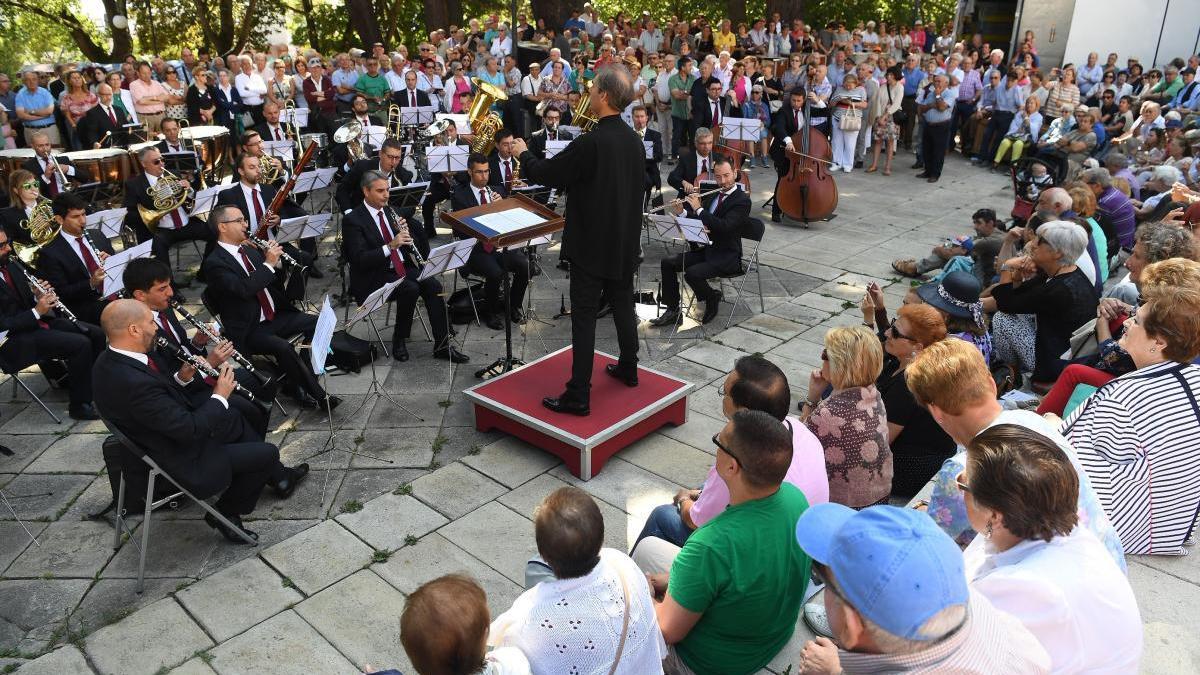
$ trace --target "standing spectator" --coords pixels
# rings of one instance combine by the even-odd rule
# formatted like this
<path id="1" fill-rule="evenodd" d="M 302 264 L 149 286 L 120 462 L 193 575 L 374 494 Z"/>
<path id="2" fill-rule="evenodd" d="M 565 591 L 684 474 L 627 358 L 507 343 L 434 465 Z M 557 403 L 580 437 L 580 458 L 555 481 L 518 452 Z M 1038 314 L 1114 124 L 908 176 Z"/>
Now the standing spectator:
<path id="1" fill-rule="evenodd" d="M 310 111 L 309 126 L 319 132 L 331 133 L 333 124 L 336 117 L 337 93 L 331 78 L 325 74 L 324 64 L 319 57 L 312 57 L 308 63 L 309 75 L 303 84 L 303 92 Z"/>
<path id="2" fill-rule="evenodd" d="M 1001 83 L 994 89 L 995 101 L 992 114 L 985 129 L 978 153 L 972 157 L 972 163 L 981 163 L 989 167 L 995 166 L 996 162 L 990 161 L 995 155 L 1002 139 L 1011 125 L 1016 113 L 1021 110 L 1024 102 L 1024 91 L 1019 85 L 1016 71 L 1010 69 Z"/>
<path id="3" fill-rule="evenodd" d="M 98 97 L 87 88 L 83 74 L 77 71 L 73 71 L 67 74 L 67 87 L 59 97 L 59 106 L 63 113 L 67 126 L 70 149 L 75 150 L 84 149 L 83 140 L 79 126 L 87 112 L 98 103 Z"/>
<path id="4" fill-rule="evenodd" d="M 751 98 L 742 105 L 741 116 L 748 119 L 759 119 L 762 123 L 762 128 L 759 133 L 759 142 L 750 144 L 751 154 L 748 161 L 752 167 L 755 154 L 759 157 L 760 165 L 765 168 L 768 166 L 768 157 L 771 140 L 770 127 L 771 117 L 769 107 L 763 97 L 763 87 L 759 85 L 754 85 L 751 91 Z"/>
<path id="5" fill-rule="evenodd" d="M 234 84 L 240 96 L 243 110 L 251 115 L 252 122 L 251 126 L 260 125 L 265 119 L 262 112 L 268 85 L 260 73 L 256 71 L 252 59 L 244 54 L 237 58 L 241 71 L 234 79 Z"/>
<path id="6" fill-rule="evenodd" d="M 281 59 L 276 59 L 272 64 L 273 77 L 268 84 L 267 100 L 277 106 L 281 111 L 287 107 L 287 101 L 295 99 L 294 79 L 286 73 L 286 63 Z"/>
<path id="7" fill-rule="evenodd" d="M 933 86 L 926 89 L 920 100 L 919 110 L 923 116 L 924 126 L 921 140 L 925 171 L 917 176 L 924 177 L 930 183 L 936 183 L 940 178 L 949 141 L 950 121 L 953 112 L 954 98 L 953 90 L 948 89 L 948 77 L 943 74 L 933 76 Z"/>
<path id="8" fill-rule="evenodd" d="M 14 104 L 17 117 L 22 123 L 25 144 L 28 148 L 33 146 L 32 137 L 37 134 L 46 134 L 52 146 L 62 146 L 61 138 L 54 120 L 55 104 L 53 97 L 47 89 L 39 85 L 39 78 L 36 72 L 27 71 L 22 75 L 23 87 L 14 95 Z"/>
<path id="9" fill-rule="evenodd" d="M 878 163 L 881 150 L 886 149 L 886 161 L 882 171 L 883 175 L 890 175 L 892 161 L 900 131 L 894 116 L 901 108 L 903 96 L 902 70 L 893 66 L 885 71 L 885 83 L 881 86 L 877 97 L 872 103 L 872 112 L 874 116 L 872 135 L 874 148 L 872 165 L 866 169 L 866 173 L 874 173 L 878 168 Z"/>
<path id="10" fill-rule="evenodd" d="M 148 63 L 143 62 L 138 65 L 137 72 L 137 79 L 129 83 L 129 89 L 138 117 L 150 133 L 157 135 L 161 121 L 165 116 L 166 107 L 170 95 L 160 82 L 151 79 L 152 69 Z"/>
<path id="11" fill-rule="evenodd" d="M 217 71 L 217 85 L 214 89 L 213 94 L 216 105 L 215 122 L 229 129 L 234 138 L 240 138 L 242 127 L 241 115 L 243 110 L 242 100 L 236 86 L 232 84 L 229 69 L 222 68 Z"/>
<path id="12" fill-rule="evenodd" d="M 546 108 L 552 108 L 559 111 L 561 119 L 567 124 L 571 124 L 570 113 L 570 105 L 568 101 L 568 95 L 571 90 L 570 84 L 567 78 L 563 73 L 563 64 L 559 62 L 553 62 L 550 76 L 542 79 L 541 86 L 542 100 L 546 101 Z"/>
<path id="13" fill-rule="evenodd" d="M 198 65 L 193 73 L 193 84 L 188 88 L 187 97 L 187 118 L 190 124 L 197 125 L 210 125 L 215 124 L 216 104 L 212 88 L 209 83 L 210 72 Z"/>
<path id="14" fill-rule="evenodd" d="M 508 27 L 506 23 L 501 23 L 498 28 L 495 36 L 490 40 L 489 52 L 491 56 L 499 61 L 503 59 L 507 56 L 515 53 L 513 49 L 513 41 L 508 32 Z"/>
<path id="15" fill-rule="evenodd" d="M 355 83 L 355 88 L 366 100 L 368 104 L 368 110 L 370 114 L 377 114 L 385 110 L 391 95 L 391 87 L 387 80 L 380 71 L 379 61 L 372 56 L 366 60 L 366 72 L 359 75 Z M 503 87 L 502 81 L 499 86 Z"/>
<path id="16" fill-rule="evenodd" d="M 178 75 L 177 67 L 169 64 L 165 68 L 162 84 L 167 93 L 166 118 L 177 119 L 187 119 L 187 103 L 186 94 L 187 86 Z"/>
<path id="17" fill-rule="evenodd" d="M 826 334 L 821 357 L 822 367 L 810 374 L 808 392 L 802 408 L 802 419 L 820 441 L 825 451 L 830 501 L 856 508 L 885 503 L 891 490 L 893 470 L 884 405 L 875 384 L 882 370 L 883 352 L 878 338 L 871 330 L 861 327 L 835 327 Z M 833 391 L 825 398 L 821 397 L 831 386 Z"/>
<path id="18" fill-rule="evenodd" d="M 832 142 L 833 162 L 828 169 L 835 172 L 839 170 L 849 174 L 853 170 L 855 149 L 859 131 L 864 122 L 864 111 L 868 105 L 865 88 L 859 83 L 857 76 L 853 71 L 845 74 L 842 82 L 829 99 L 833 109 Z M 857 125 L 847 130 L 841 127 L 850 120 L 856 121 Z"/>
<path id="19" fill-rule="evenodd" d="M 357 91 L 355 87 L 360 72 L 355 68 L 353 62 L 348 54 L 342 53 L 336 56 L 337 69 L 332 72 L 330 76 L 333 85 L 336 91 L 336 113 L 340 115 L 349 113 L 355 95 Z"/>
<path id="20" fill-rule="evenodd" d="M 914 127 L 917 121 L 917 98 L 919 86 L 925 77 L 925 73 L 920 64 L 919 56 L 915 54 L 910 54 L 905 57 L 905 64 L 901 72 L 903 83 L 904 95 L 901 106 L 903 114 L 900 123 L 901 130 L 900 139 L 906 149 L 912 149 L 912 136 Z"/>
<path id="21" fill-rule="evenodd" d="M 879 82 L 874 78 L 874 66 L 868 61 L 864 61 L 857 66 L 856 70 L 860 84 L 865 89 L 867 107 L 862 110 L 863 117 L 856 141 L 854 159 L 854 168 L 860 168 L 864 166 L 865 155 L 871 144 L 872 129 L 875 121 L 875 103 L 881 94 Z"/>
<path id="22" fill-rule="evenodd" d="M 671 123 L 672 129 L 671 152 L 672 158 L 678 158 L 680 147 L 691 147 L 693 143 L 691 131 L 691 107 L 689 95 L 691 90 L 698 80 L 692 72 L 693 62 L 691 58 L 684 56 L 679 59 L 678 66 L 678 72 L 670 77 L 668 83 L 671 99 Z"/>
<path id="23" fill-rule="evenodd" d="M 1067 67 L 1062 70 L 1058 79 L 1047 86 L 1047 98 L 1042 108 L 1043 122 L 1047 127 L 1055 120 L 1064 116 L 1069 117 L 1079 104 L 1080 98 L 1080 91 L 1075 82 L 1075 72 L 1073 68 Z"/>

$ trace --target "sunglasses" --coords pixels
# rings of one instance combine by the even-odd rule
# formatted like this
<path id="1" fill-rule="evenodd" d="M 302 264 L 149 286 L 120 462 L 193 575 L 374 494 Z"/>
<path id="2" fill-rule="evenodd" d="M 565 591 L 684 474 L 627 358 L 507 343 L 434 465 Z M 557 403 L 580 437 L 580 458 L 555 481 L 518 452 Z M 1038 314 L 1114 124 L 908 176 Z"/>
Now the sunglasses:
<path id="1" fill-rule="evenodd" d="M 715 446 L 733 458 L 740 468 L 741 465 L 741 461 L 728 447 L 721 443 L 718 437 L 720 435 L 715 433 L 712 437 L 712 441 Z"/>
<path id="2" fill-rule="evenodd" d="M 912 338 L 902 333 L 897 329 L 896 324 L 897 319 L 894 319 L 890 322 L 888 330 L 892 337 L 899 339 L 903 339 L 912 341 Z"/>
<path id="3" fill-rule="evenodd" d="M 21 189 L 29 190 L 38 189 L 38 183 L 35 181 L 27 181 L 20 184 Z"/>

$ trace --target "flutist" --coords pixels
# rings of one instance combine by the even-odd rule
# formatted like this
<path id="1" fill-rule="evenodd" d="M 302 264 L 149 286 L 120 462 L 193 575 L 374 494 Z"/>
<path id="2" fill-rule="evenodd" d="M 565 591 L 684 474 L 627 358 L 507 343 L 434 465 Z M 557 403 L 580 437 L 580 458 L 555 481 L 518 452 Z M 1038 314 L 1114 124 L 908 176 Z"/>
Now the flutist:
<path id="1" fill-rule="evenodd" d="M 440 281 L 435 277 L 417 281 L 420 274 L 420 259 L 429 256 L 429 246 L 422 227 L 411 226 L 389 206 L 389 179 L 379 171 L 366 171 L 361 181 L 362 201 L 342 220 L 342 252 L 350 267 L 350 291 L 357 302 L 362 303 L 368 295 L 387 283 L 404 278 L 389 299 L 396 302 L 397 315 L 392 340 L 392 356 L 398 361 L 407 361 L 410 356 L 405 342 L 409 335 L 417 298 L 424 298 L 434 339 L 434 357 L 459 363 L 470 360 L 452 345 L 448 335 L 447 312 Z"/>
<path id="2" fill-rule="evenodd" d="M 65 361 L 69 378 L 70 403 L 69 414 L 73 419 L 92 420 L 99 418 L 92 403 L 92 368 L 94 357 L 104 349 L 104 335 L 98 326 L 84 324 L 83 328 L 60 316 L 54 308 L 60 302 L 53 288 L 43 282 L 43 288 L 35 291 L 25 270 L 15 260 L 7 233 L 0 228 L 0 331 L 8 331 L 7 339 L 0 347 L 0 359 L 9 370 L 58 359 Z"/>

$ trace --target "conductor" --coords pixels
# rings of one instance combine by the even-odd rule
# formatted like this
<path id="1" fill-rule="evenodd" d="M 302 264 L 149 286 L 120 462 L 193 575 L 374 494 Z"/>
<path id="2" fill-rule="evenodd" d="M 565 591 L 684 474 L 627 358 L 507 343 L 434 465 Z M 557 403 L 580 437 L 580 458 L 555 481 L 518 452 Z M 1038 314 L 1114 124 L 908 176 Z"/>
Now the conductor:
<path id="1" fill-rule="evenodd" d="M 635 97 L 628 71 L 618 67 L 602 67 L 594 77 L 589 110 L 598 121 L 593 130 L 574 140 L 566 149 L 550 159 L 541 159 L 527 149 L 524 139 L 516 139 L 513 147 L 530 182 L 568 191 L 562 246 L 563 257 L 571 262 L 570 288 L 573 350 L 572 375 L 562 395 L 543 398 L 543 405 L 554 411 L 582 416 L 590 414 L 590 391 L 595 341 L 595 325 L 602 292 L 611 301 L 619 348 L 619 363 L 607 365 L 606 373 L 631 387 L 636 386 L 638 341 L 633 294 L 633 274 L 639 263 L 642 202 L 644 192 L 645 152 L 639 136 L 618 116 Z"/>

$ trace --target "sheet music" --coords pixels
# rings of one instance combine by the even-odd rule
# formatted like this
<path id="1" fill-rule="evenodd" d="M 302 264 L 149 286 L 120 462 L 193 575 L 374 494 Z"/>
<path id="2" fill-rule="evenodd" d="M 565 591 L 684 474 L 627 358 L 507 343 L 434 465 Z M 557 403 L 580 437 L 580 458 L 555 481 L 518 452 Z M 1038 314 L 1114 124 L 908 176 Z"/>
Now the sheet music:
<path id="1" fill-rule="evenodd" d="M 386 138 L 386 131 L 385 127 L 371 126 L 364 129 L 365 138 L 367 143 L 377 148 L 380 148 Z"/>
<path id="2" fill-rule="evenodd" d="M 725 140 L 733 140 L 757 142 L 762 128 L 762 121 L 756 118 L 737 118 L 727 117 L 722 120 L 721 138 Z"/>
<path id="3" fill-rule="evenodd" d="M 567 147 L 570 142 L 569 140 L 547 140 L 546 142 L 545 155 L 547 159 L 552 158 Z"/>
<path id="4" fill-rule="evenodd" d="M 574 138 L 578 138 L 582 135 L 582 131 L 581 127 L 572 125 L 559 125 L 559 130 L 561 131 L 570 133 Z"/>
<path id="5" fill-rule="evenodd" d="M 220 185 L 200 191 L 196 194 L 193 207 L 189 215 L 191 217 L 196 217 L 210 212 L 214 206 L 218 195 L 225 187 Z"/>
<path id="6" fill-rule="evenodd" d="M 385 284 L 375 291 L 370 294 L 345 323 L 346 328 L 363 319 L 372 312 L 377 310 L 382 307 L 390 296 L 392 292 L 404 279 L 404 276 L 394 281 Z"/>
<path id="7" fill-rule="evenodd" d="M 467 162 L 469 155 L 469 146 L 438 146 L 430 148 L 427 153 L 427 161 L 431 173 L 467 171 Z"/>
<path id="8" fill-rule="evenodd" d="M 646 214 L 645 216 L 651 223 L 659 237 L 672 237 L 679 232 L 675 221 L 675 217 L 670 215 L 656 214 Z"/>
<path id="9" fill-rule="evenodd" d="M 130 260 L 150 257 L 153 240 L 147 240 L 141 244 L 109 256 L 102 262 L 105 273 L 102 296 L 107 297 L 119 292 L 124 288 L 123 273 L 125 267 Z"/>
<path id="10" fill-rule="evenodd" d="M 524 208 L 519 207 L 477 216 L 473 219 L 478 223 L 502 235 L 545 222 L 544 218 Z"/>
<path id="11" fill-rule="evenodd" d="M 293 218 L 282 219 L 275 230 L 274 240 L 278 243 L 282 244 L 302 238 L 302 234 L 309 217 L 307 215 Z"/>
<path id="12" fill-rule="evenodd" d="M 464 239 L 454 241 L 431 250 L 426 263 L 419 276 L 418 281 L 442 274 L 457 269 L 466 263 L 476 242 L 474 239 Z"/>
<path id="13" fill-rule="evenodd" d="M 263 152 L 274 157 L 285 160 L 292 160 L 294 157 L 294 143 L 289 140 L 264 140 L 262 143 Z"/>
<path id="14" fill-rule="evenodd" d="M 285 108 L 281 113 L 280 121 L 283 123 L 293 124 L 297 127 L 308 127 L 309 108 Z"/>
<path id="15" fill-rule="evenodd" d="M 433 121 L 437 108 L 432 106 L 400 106 L 401 125 L 427 125 Z"/>
<path id="16" fill-rule="evenodd" d="M 336 315 L 330 303 L 329 295 L 326 293 L 311 342 L 310 359 L 314 374 L 320 375 L 325 372 L 326 357 L 331 351 L 330 346 L 333 334 L 336 328 Z"/>
<path id="17" fill-rule="evenodd" d="M 123 221 L 127 213 L 127 209 L 123 207 L 95 212 L 88 215 L 86 219 L 86 223 L 85 227 L 90 228 L 99 229 L 103 237 L 107 239 L 112 239 L 119 236 Z"/>
<path id="18" fill-rule="evenodd" d="M 332 182 L 337 171 L 337 167 L 331 167 L 329 168 L 320 168 L 313 171 L 306 171 L 299 174 L 296 178 L 296 182 L 292 193 L 302 193 L 320 189 L 329 186 Z"/>
<path id="19" fill-rule="evenodd" d="M 707 244 L 711 243 L 702 221 L 698 219 L 679 217 L 675 218 L 680 233 L 684 239 L 690 242 L 702 244 Z"/>
<path id="20" fill-rule="evenodd" d="M 645 149 L 645 155 L 646 159 L 654 160 L 654 143 L 651 141 L 642 141 Z"/>

